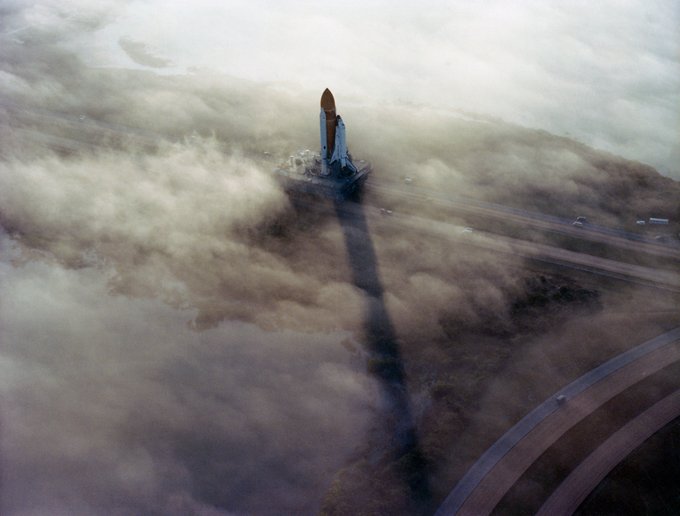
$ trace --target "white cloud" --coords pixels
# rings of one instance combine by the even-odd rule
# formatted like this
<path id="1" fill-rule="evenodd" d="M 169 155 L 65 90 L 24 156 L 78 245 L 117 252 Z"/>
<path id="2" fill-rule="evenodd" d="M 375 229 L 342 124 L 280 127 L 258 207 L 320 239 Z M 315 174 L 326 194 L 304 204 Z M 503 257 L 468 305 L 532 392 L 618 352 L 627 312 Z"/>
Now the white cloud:
<path id="1" fill-rule="evenodd" d="M 3 260 L 0 270 L 2 345 L 0 356 L 0 394 L 3 514 L 47 513 L 94 514 L 163 512 L 167 513 L 222 514 L 214 505 L 240 513 L 261 512 L 267 506 L 297 512 L 315 507 L 330 476 L 366 430 L 376 398 L 375 386 L 362 372 L 356 371 L 340 341 L 348 337 L 344 332 L 323 335 L 265 331 L 241 322 L 226 323 L 199 334 L 186 324 L 195 315 L 151 300 L 134 300 L 108 294 L 105 271 L 93 268 L 72 271 L 47 262 L 32 262 L 15 269 Z M 219 481 L 221 493 L 210 493 L 210 486 Z"/>
<path id="2" fill-rule="evenodd" d="M 129 3 L 115 22 L 98 33 L 80 41 L 80 49 L 93 64 L 120 64 L 125 61 L 116 43 L 121 36 L 141 41 L 181 69 L 204 68 L 251 80 L 286 83 L 317 92 L 328 86 L 348 97 L 375 103 L 400 100 L 481 112 L 560 134 L 568 133 L 584 142 L 658 167 L 666 174 L 679 176 L 677 135 L 680 131 L 680 34 L 680 10 L 674 1 L 540 2 L 536 1 L 490 2 L 345 2 L 334 4 L 307 1 L 275 2 L 158 2 L 153 0 Z"/>

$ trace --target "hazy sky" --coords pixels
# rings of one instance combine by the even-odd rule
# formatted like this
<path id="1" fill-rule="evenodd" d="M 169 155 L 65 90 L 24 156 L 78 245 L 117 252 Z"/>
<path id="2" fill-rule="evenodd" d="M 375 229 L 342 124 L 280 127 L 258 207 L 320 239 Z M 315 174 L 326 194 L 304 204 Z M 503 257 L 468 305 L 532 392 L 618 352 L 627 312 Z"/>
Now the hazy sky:
<path id="1" fill-rule="evenodd" d="M 127 66 L 135 63 L 117 47 L 121 37 L 145 44 L 153 55 L 172 63 L 171 71 L 182 72 L 193 67 L 219 71 L 236 77 L 278 83 L 283 87 L 320 91 L 327 86 L 346 99 L 372 104 L 399 101 L 480 112 L 561 135 L 569 134 L 593 146 L 654 165 L 664 173 L 678 177 L 680 109 L 680 4 L 674 0 L 532 1 L 346 1 L 332 3 L 313 1 L 227 1 L 165 2 L 150 0 L 125 3 L 109 9 L 111 23 L 76 43 L 92 64 Z"/>

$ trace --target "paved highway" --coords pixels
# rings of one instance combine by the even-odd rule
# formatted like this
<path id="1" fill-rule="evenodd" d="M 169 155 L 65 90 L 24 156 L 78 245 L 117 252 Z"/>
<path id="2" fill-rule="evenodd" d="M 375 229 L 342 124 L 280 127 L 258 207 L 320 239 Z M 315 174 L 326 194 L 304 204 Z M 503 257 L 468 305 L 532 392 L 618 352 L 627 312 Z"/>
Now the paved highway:
<path id="1" fill-rule="evenodd" d="M 635 265 L 567 250 L 552 246 L 522 240 L 476 230 L 471 232 L 465 232 L 463 227 L 450 223 L 419 216 L 396 213 L 387 214 L 384 209 L 369 205 L 346 201 L 339 209 L 344 212 L 363 211 L 370 225 L 381 225 L 398 229 L 407 227 L 420 233 L 442 240 L 447 240 L 458 246 L 471 246 L 506 254 L 518 256 L 603 276 L 654 287 L 680 293 L 680 272 L 670 271 Z"/>
<path id="2" fill-rule="evenodd" d="M 613 358 L 582 376 L 559 391 L 539 405 L 509 430 L 484 453 L 462 478 L 437 511 L 436 516 L 489 514 L 508 490 L 535 460 L 568 430 L 607 401 L 637 382 L 680 359 L 680 326 Z"/>
<path id="3" fill-rule="evenodd" d="M 680 416 L 680 389 L 655 404 L 644 412 L 618 430 L 592 453 L 576 468 L 569 475 L 552 494 L 538 512 L 536 516 L 552 516 L 558 514 L 573 514 L 580 505 L 614 467 L 651 436 L 672 421 Z"/>
<path id="4" fill-rule="evenodd" d="M 445 194 L 413 185 L 405 185 L 391 181 L 382 181 L 378 184 L 374 178 L 365 185 L 372 190 L 400 197 L 423 201 L 432 204 L 455 209 L 460 212 L 478 216 L 490 217 L 518 223 L 523 227 L 530 227 L 567 235 L 579 239 L 597 242 L 629 250 L 672 258 L 680 259 L 680 242 L 661 242 L 647 236 L 589 223 L 582 228 L 573 226 L 573 220 L 483 201 L 466 197 Z"/>
<path id="5" fill-rule="evenodd" d="M 379 208 L 371 206 L 360 206 L 355 203 L 346 203 L 343 209 L 350 210 L 362 209 L 373 223 L 405 227 L 409 227 L 423 234 L 428 234 L 440 239 L 445 239 L 460 245 L 469 245 L 503 253 L 515 255 L 628 281 L 632 281 L 672 291 L 680 292 L 680 272 L 657 269 L 635 265 L 567 250 L 556 247 L 478 231 L 464 234 L 462 226 L 418 216 L 395 213 L 386 216 Z"/>

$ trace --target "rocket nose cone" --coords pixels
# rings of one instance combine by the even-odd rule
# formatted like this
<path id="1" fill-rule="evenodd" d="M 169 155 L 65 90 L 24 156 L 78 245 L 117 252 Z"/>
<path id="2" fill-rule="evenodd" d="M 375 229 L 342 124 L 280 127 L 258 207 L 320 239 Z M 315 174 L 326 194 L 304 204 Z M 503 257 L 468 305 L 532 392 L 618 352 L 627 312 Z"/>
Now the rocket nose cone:
<path id="1" fill-rule="evenodd" d="M 321 97 L 320 106 L 325 111 L 335 111 L 335 105 L 334 98 L 330 90 L 326 88 L 323 93 Z"/>

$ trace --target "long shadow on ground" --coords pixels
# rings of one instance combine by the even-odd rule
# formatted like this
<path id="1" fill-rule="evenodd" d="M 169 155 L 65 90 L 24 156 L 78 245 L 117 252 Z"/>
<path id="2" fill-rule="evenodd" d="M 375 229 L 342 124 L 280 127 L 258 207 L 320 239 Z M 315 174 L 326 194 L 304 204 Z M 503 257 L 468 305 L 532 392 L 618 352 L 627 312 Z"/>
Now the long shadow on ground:
<path id="1" fill-rule="evenodd" d="M 373 244 L 361 203 L 335 201 L 335 211 L 343 233 L 354 285 L 362 290 L 365 294 L 364 345 L 370 357 L 368 367 L 369 371 L 379 382 L 384 400 L 385 412 L 382 418 L 384 435 L 389 436 L 389 445 L 378 462 L 383 465 L 391 463 L 396 468 L 398 479 L 409 492 L 413 513 L 425 513 L 430 511 L 431 500 L 427 464 L 420 449 L 409 402 L 404 367 L 393 325 L 385 305 L 383 288 Z M 385 443 L 368 443 L 383 447 Z"/>

